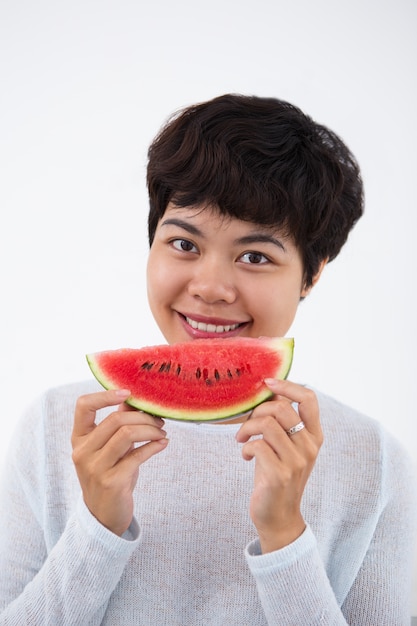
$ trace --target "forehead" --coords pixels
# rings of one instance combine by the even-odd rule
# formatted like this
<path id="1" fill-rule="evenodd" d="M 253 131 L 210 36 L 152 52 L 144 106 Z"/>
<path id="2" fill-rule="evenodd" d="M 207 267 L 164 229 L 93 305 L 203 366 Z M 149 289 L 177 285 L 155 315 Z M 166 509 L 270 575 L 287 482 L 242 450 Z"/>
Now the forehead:
<path id="1" fill-rule="evenodd" d="M 170 203 L 167 207 L 163 216 L 159 221 L 159 225 L 166 225 L 173 224 L 184 228 L 189 231 L 202 236 L 214 231 L 220 232 L 241 233 L 248 234 L 253 233 L 264 234 L 268 236 L 275 236 L 287 241 L 291 241 L 291 238 L 286 235 L 284 229 L 275 225 L 267 225 L 239 219 L 223 213 L 218 207 L 211 205 L 203 205 L 187 207 L 179 207 L 174 204 Z"/>

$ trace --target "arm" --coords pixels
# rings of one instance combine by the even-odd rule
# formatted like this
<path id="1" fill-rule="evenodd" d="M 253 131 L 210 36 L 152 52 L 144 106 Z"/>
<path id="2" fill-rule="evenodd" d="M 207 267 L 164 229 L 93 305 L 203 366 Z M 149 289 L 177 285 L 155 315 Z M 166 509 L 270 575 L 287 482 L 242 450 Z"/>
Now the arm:
<path id="1" fill-rule="evenodd" d="M 48 483 L 44 470 L 45 443 L 43 430 L 50 432 L 51 423 L 44 429 L 42 413 L 33 416 L 21 429 L 12 444 L 10 458 L 4 469 L 0 509 L 2 528 L 0 536 L 0 622 L 8 625 L 37 624 L 100 624 L 108 601 L 121 576 L 127 562 L 137 545 L 138 529 L 132 515 L 125 529 L 118 535 L 98 521 L 81 498 L 76 509 L 69 518 L 63 531 L 55 521 L 59 517 L 60 500 L 56 502 L 57 510 L 50 507 L 45 509 L 45 493 Z M 88 417 L 78 407 L 90 399 L 97 404 L 97 394 L 89 394 L 77 405 L 78 417 L 91 432 L 95 431 L 94 421 L 95 415 L 91 415 L 91 402 Z M 104 404 L 110 399 L 106 395 Z M 132 490 L 135 484 L 129 483 Z"/>
<path id="2" fill-rule="evenodd" d="M 342 607 L 343 613 L 348 616 L 351 623 L 376 624 L 383 626 L 399 625 L 409 626 L 411 609 L 410 603 L 412 572 L 414 555 L 413 544 L 416 538 L 417 518 L 417 499 L 416 480 L 414 463 L 399 443 L 385 433 L 382 455 L 383 480 L 381 494 L 381 510 L 377 524 L 364 559 Z"/>
<path id="3" fill-rule="evenodd" d="M 301 502 L 304 490 L 314 465 L 323 440 L 319 416 L 318 402 L 313 391 L 304 387 L 288 381 L 276 381 L 267 379 L 266 383 L 277 394 L 273 401 L 266 402 L 255 408 L 250 419 L 245 422 L 237 433 L 237 440 L 243 444 L 242 455 L 245 460 L 255 460 L 254 486 L 250 503 L 250 514 L 258 533 L 261 549 L 263 554 L 285 547 L 300 537 L 306 527 L 301 511 Z M 301 422 L 306 426 L 292 436 L 288 436 L 288 429 Z M 298 406 L 298 413 L 294 406 L 295 402 Z"/>
<path id="4" fill-rule="evenodd" d="M 31 511 L 24 511 L 25 506 L 20 506 L 20 518 L 16 519 L 17 509 L 15 505 L 10 509 L 10 515 L 2 518 L 6 523 L 2 533 L 0 552 L 1 567 L 0 586 L 2 609 L 0 613 L 0 624 L 19 626 L 23 624 L 56 626 L 56 624 L 76 625 L 83 624 L 100 624 L 110 596 L 118 582 L 129 557 L 137 544 L 133 537 L 122 539 L 106 530 L 93 518 L 80 499 L 76 513 L 70 518 L 62 535 L 50 552 L 46 554 L 43 534 Z"/>
<path id="5" fill-rule="evenodd" d="M 365 498 L 361 498 L 363 509 L 358 509 L 359 528 L 362 535 L 362 547 L 357 546 L 355 541 L 350 547 L 348 534 L 342 542 L 339 533 L 335 533 L 334 558 L 339 565 L 335 573 L 337 580 L 334 590 L 328 578 L 314 535 L 309 527 L 300 535 L 285 545 L 278 546 L 274 551 L 265 550 L 259 540 L 250 545 L 246 554 L 249 566 L 255 578 L 268 623 L 299 623 L 336 625 L 340 624 L 387 625 L 409 625 L 410 574 L 412 555 L 411 545 L 415 531 L 415 497 L 414 480 L 409 461 L 403 451 L 388 437 L 380 452 L 381 460 L 377 460 L 373 474 L 381 479 L 376 487 L 377 507 Z M 285 422 L 288 409 L 282 414 L 278 405 L 272 403 L 268 410 L 286 431 L 289 422 Z M 286 382 L 280 386 L 280 392 L 295 401 L 302 396 L 302 391 L 292 388 L 293 384 Z M 313 419 L 313 433 L 316 427 L 313 402 L 308 411 L 300 414 L 305 423 L 308 437 Z M 278 481 L 272 478 L 274 466 L 265 466 L 265 476 L 261 476 L 263 485 Z M 287 481 L 287 489 L 298 494 L 297 480 L 295 475 L 293 481 Z M 297 467 L 289 456 L 282 475 L 288 476 L 288 467 Z M 281 508 L 285 506 L 286 498 L 280 498 L 279 489 L 273 496 L 279 500 Z M 287 451 L 281 454 L 275 442 L 275 450 L 281 461 Z M 266 430 L 267 441 L 275 441 Z M 356 563 L 356 568 L 348 567 L 348 563 Z M 255 494 L 257 489 L 255 469 Z"/>
<path id="6" fill-rule="evenodd" d="M 127 399 L 130 394 L 128 390 L 116 390 L 99 392 L 79 397 L 75 411 L 74 426 L 72 435 L 73 459 L 86 505 L 95 518 L 108 529 L 120 536 L 128 529 L 133 518 L 133 492 L 139 476 L 140 465 L 165 448 L 168 442 L 163 426 L 163 420 L 122 404 L 98 426 L 95 422 L 97 411 L 108 406 L 114 406 Z"/>
<path id="7" fill-rule="evenodd" d="M 268 624 L 307 624 L 311 626 L 340 626 L 348 624 L 338 604 L 321 559 L 314 535 L 308 526 L 302 535 L 293 543 L 275 552 L 261 554 L 259 542 L 254 542 L 247 547 L 246 558 L 250 569 L 255 579 L 259 595 Z M 350 623 L 365 626 L 366 622 L 358 621 Z M 371 621 L 368 626 L 375 623 Z"/>
<path id="8" fill-rule="evenodd" d="M 248 547 L 246 554 L 247 561 L 256 581 L 260 599 L 269 624 L 308 624 L 314 626 L 346 624 L 337 602 L 318 552 L 314 536 L 304 521 L 301 511 L 301 502 L 304 490 L 314 465 L 323 440 L 319 417 L 319 409 L 315 393 L 302 386 L 286 381 L 267 380 L 267 384 L 276 394 L 275 399 L 256 408 L 250 420 L 245 423 L 237 434 L 237 440 L 243 443 L 242 454 L 245 460 L 255 459 L 254 489 L 251 496 L 250 513 L 260 538 Z M 306 427 L 289 437 L 287 431 L 302 420 Z M 299 408 L 297 412 L 294 407 L 295 402 Z"/>
<path id="9" fill-rule="evenodd" d="M 344 600 L 336 597 L 328 579 L 312 532 L 309 527 L 294 543 L 274 553 L 261 555 L 259 542 L 255 542 L 248 547 L 246 554 L 247 561 L 256 581 L 260 598 L 269 624 L 286 623 L 333 626 L 347 624 L 359 624 L 363 626 L 410 626 L 410 607 L 411 573 L 413 557 L 412 545 L 415 534 L 417 505 L 413 474 L 410 461 L 399 448 L 396 455 L 388 460 L 394 469 L 387 478 L 390 484 L 385 486 L 383 507 L 359 569 Z M 345 553 L 345 560 L 349 560 L 350 555 Z"/>

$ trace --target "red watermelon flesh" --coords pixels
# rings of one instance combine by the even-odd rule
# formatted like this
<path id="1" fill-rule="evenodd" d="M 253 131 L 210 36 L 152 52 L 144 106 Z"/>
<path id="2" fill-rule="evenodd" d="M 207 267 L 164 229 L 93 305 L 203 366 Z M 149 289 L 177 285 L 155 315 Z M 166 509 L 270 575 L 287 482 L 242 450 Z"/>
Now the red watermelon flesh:
<path id="1" fill-rule="evenodd" d="M 138 349 L 122 349 L 105 351 L 87 355 L 87 361 L 95 377 L 107 389 L 127 388 L 131 391 L 128 404 L 149 413 L 167 418 L 192 421 L 214 421 L 227 418 L 247 411 L 270 397 L 272 393 L 263 381 L 268 377 L 283 379 L 287 377 L 292 363 L 294 340 L 290 338 L 241 338 L 224 339 L 220 338 L 194 340 L 189 342 L 166 345 L 149 346 Z"/>

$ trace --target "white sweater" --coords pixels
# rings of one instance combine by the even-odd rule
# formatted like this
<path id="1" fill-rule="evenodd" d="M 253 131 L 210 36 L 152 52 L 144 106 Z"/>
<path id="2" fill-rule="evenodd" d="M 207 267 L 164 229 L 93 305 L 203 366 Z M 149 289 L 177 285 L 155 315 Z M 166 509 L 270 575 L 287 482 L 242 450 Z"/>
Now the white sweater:
<path id="1" fill-rule="evenodd" d="M 318 393 L 325 441 L 303 497 L 303 513 L 308 525 L 303 535 L 288 547 L 262 556 L 248 512 L 254 464 L 243 460 L 235 435 L 239 425 L 187 424 L 166 420 L 169 447 L 142 466 L 136 492 L 135 521 L 122 539 L 101 526 L 84 506 L 71 457 L 70 435 L 77 396 L 97 389 L 94 382 L 53 389 L 29 410 L 18 426 L 4 473 L 0 504 L 0 624 L 18 626 L 47 624 L 53 626 L 101 624 L 123 626 L 133 624 L 151 626 L 304 626 L 350 624 L 361 626 L 408 626 L 412 542 L 416 521 L 415 510 L 414 469 L 401 446 L 374 421 Z"/>

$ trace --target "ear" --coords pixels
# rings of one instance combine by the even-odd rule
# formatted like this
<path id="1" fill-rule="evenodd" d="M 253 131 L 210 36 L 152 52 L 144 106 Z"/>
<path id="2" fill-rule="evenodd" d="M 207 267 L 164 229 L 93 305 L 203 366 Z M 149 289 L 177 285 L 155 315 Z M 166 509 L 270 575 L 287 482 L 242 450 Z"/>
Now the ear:
<path id="1" fill-rule="evenodd" d="M 328 261 L 328 257 L 327 257 L 323 260 L 322 260 L 316 273 L 313 277 L 312 282 L 312 283 L 309 287 L 304 286 L 301 293 L 301 298 L 305 298 L 316 284 L 320 278 L 322 272 Z"/>

